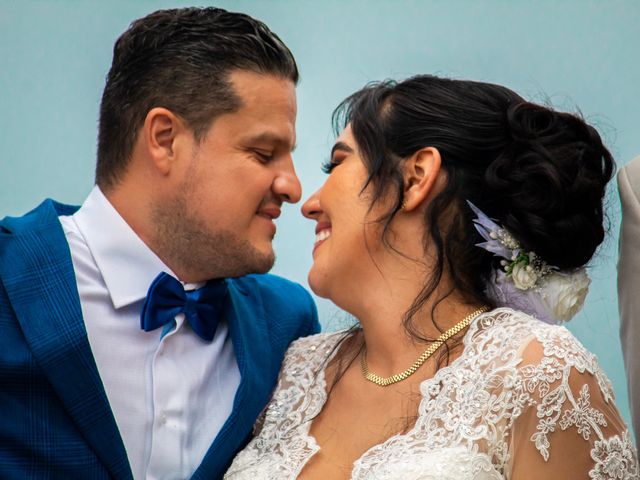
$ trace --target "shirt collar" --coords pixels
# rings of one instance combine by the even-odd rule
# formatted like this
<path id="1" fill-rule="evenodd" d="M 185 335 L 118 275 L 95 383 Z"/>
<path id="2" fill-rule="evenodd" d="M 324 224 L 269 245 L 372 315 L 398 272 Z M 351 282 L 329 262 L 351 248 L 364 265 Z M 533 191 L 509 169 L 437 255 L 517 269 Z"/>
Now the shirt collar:
<path id="1" fill-rule="evenodd" d="M 163 271 L 175 276 L 171 271 L 142 240 L 125 221 L 96 185 L 80 208 L 73 216 L 77 226 L 85 240 L 107 287 L 113 306 L 117 309 L 141 300 L 145 298 L 150 285 L 157 275 Z"/>

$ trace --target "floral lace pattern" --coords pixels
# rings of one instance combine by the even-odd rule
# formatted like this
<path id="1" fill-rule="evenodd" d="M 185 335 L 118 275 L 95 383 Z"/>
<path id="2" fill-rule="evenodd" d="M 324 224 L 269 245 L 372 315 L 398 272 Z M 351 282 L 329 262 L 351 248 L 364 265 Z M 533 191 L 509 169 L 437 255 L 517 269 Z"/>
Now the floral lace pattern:
<path id="1" fill-rule="evenodd" d="M 599 367 L 595 358 L 565 328 L 544 324 L 522 313 L 504 307 L 476 317 L 465 336 L 463 354 L 420 385 L 422 397 L 415 426 L 408 433 L 395 435 L 370 449 L 354 463 L 351 478 L 355 480 L 403 478 L 409 480 L 447 479 L 464 480 L 489 480 L 510 478 L 513 465 L 519 461 L 517 449 L 530 447 L 514 443 L 514 429 L 523 418 L 531 419 L 532 431 L 527 433 L 525 441 L 535 448 L 534 453 L 543 467 L 558 459 L 553 447 L 554 435 L 564 432 L 583 444 L 589 464 L 588 477 L 595 480 L 639 478 L 636 452 L 630 437 L 615 409 L 611 384 Z M 309 432 L 312 419 L 320 412 L 326 400 L 326 389 L 323 366 L 338 349 L 334 348 L 343 337 L 341 332 L 307 337 L 294 342 L 287 353 L 273 399 L 265 411 L 258 434 L 235 459 L 225 478 L 234 480 L 295 479 L 309 460 L 320 448 Z M 612 430 L 611 419 L 617 420 L 621 428 Z"/>

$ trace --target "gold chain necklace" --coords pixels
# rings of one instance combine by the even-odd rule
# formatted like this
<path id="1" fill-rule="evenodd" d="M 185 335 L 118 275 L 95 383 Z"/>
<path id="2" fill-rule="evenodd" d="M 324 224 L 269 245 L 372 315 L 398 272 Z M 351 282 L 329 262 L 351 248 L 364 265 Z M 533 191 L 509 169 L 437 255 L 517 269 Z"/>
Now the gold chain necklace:
<path id="1" fill-rule="evenodd" d="M 379 386 L 387 386 L 404 380 L 415 373 L 438 349 L 441 346 L 451 337 L 458 333 L 468 326 L 475 317 L 484 312 L 488 311 L 488 307 L 483 306 L 465 317 L 465 318 L 445 332 L 440 335 L 420 356 L 411 366 L 402 372 L 388 377 L 382 377 L 374 373 L 369 371 L 366 361 L 366 344 L 361 357 L 361 372 L 365 379 Z"/>

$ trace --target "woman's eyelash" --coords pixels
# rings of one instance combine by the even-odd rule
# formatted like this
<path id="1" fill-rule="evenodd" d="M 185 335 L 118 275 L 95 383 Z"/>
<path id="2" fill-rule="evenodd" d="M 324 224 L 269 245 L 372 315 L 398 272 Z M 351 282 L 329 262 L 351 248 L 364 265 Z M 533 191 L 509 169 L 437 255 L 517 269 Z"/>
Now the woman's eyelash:
<path id="1" fill-rule="evenodd" d="M 328 160 L 324 162 L 323 163 L 321 167 L 322 171 L 326 174 L 330 174 L 334 168 L 338 166 L 340 162 L 336 162 L 332 160 Z"/>

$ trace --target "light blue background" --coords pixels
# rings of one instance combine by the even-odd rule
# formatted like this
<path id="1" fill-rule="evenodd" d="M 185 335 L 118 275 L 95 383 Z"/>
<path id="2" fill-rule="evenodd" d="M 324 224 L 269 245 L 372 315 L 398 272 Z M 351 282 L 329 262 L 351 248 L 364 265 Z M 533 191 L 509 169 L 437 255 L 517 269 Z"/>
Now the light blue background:
<path id="1" fill-rule="evenodd" d="M 573 110 L 578 107 L 600 130 L 621 166 L 640 152 L 640 33 L 640 1 L 551 1 L 288 1 L 219 1 L 216 5 L 250 14 L 265 21 L 293 49 L 303 77 L 299 86 L 298 147 L 294 158 L 306 197 L 321 184 L 320 162 L 326 159 L 333 139 L 329 120 L 332 109 L 346 96 L 373 79 L 403 78 L 420 72 L 501 83 L 536 101 L 550 101 L 558 107 Z M 0 0 L 0 215 L 23 213 L 48 196 L 69 203 L 81 203 L 92 186 L 99 100 L 111 59 L 112 43 L 131 21 L 156 9 L 188 5 L 183 2 L 153 1 L 18 1 Z M 619 206 L 615 184 L 611 186 L 609 200 L 611 234 L 590 269 L 593 283 L 584 311 L 568 326 L 597 357 L 613 382 L 621 412 L 629 420 L 628 402 L 619 342 L 615 279 Z M 298 206 L 287 208 L 279 221 L 276 249 L 279 256 L 274 272 L 306 284 L 315 227 L 299 215 Z M 336 328 L 348 320 L 325 300 L 319 301 L 320 316 L 326 328 Z"/>

